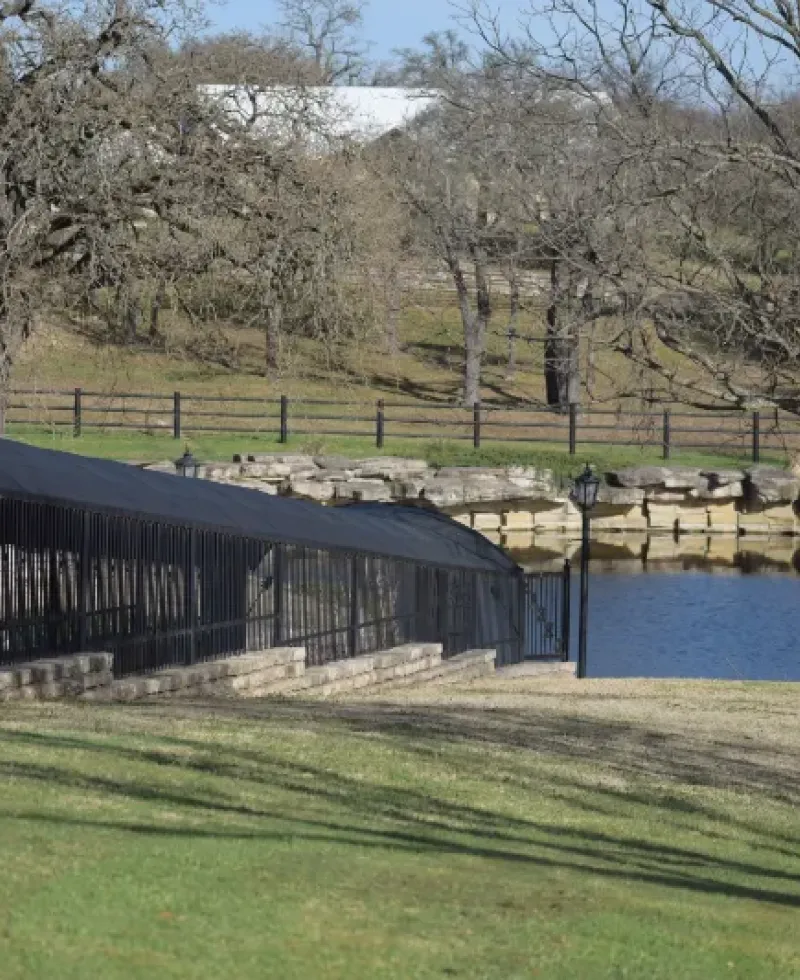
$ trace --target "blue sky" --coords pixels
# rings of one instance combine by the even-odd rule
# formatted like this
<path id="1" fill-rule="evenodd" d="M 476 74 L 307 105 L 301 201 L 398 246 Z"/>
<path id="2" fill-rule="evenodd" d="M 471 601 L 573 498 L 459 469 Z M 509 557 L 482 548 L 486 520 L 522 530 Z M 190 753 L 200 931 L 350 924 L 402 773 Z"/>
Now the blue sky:
<path id="1" fill-rule="evenodd" d="M 445 30 L 453 24 L 454 6 L 447 0 L 371 0 L 365 16 L 365 37 L 375 43 L 370 54 L 377 60 L 388 58 L 394 48 L 415 47 L 423 36 L 429 32 Z M 248 29 L 255 30 L 276 21 L 276 11 L 272 0 L 230 0 L 222 5 L 212 7 L 210 12 L 215 28 L 219 30 Z M 509 22 L 513 22 L 515 13 L 525 5 L 523 0 L 494 0 L 493 7 L 502 9 Z"/>

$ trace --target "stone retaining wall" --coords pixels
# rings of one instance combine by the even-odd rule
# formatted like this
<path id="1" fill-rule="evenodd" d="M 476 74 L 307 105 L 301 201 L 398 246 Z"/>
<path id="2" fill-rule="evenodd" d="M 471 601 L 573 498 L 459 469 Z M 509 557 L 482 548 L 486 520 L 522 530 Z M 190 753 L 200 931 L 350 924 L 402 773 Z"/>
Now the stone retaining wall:
<path id="1" fill-rule="evenodd" d="M 40 699 L 54 699 L 68 697 L 87 697 L 98 691 L 109 691 L 113 681 L 113 655 L 109 653 L 91 653 L 48 659 L 42 659 L 29 663 L 0 669 L 0 701 Z"/>
<path id="2" fill-rule="evenodd" d="M 557 486 L 551 471 L 521 466 L 501 468 L 450 467 L 435 469 L 422 460 L 386 457 L 359 460 L 301 454 L 255 454 L 234 457 L 233 463 L 209 463 L 201 467 L 201 477 L 253 489 L 264 492 L 308 499 L 329 505 L 356 500 L 431 504 L 495 541 L 501 535 L 580 534 L 581 516 L 564 489 Z M 673 466 L 642 466 L 606 473 L 592 521 L 593 533 L 612 531 L 755 535 L 800 535 L 800 473 L 761 466 L 744 469 L 701 469 Z M 151 468 L 174 472 L 174 464 L 152 464 Z"/>
<path id="3" fill-rule="evenodd" d="M 302 647 L 276 648 L 189 666 L 166 669 L 147 676 L 113 679 L 113 654 L 103 653 L 42 660 L 0 671 L 0 700 L 50 699 L 71 697 L 93 701 L 132 701 L 182 697 L 253 697 L 302 695 L 321 698 L 345 693 L 368 692 L 389 687 L 423 682 L 468 679 L 494 672 L 495 650 L 471 651 L 443 661 L 441 644 L 408 644 L 385 651 L 330 663 L 322 666 L 305 668 L 306 652 Z"/>

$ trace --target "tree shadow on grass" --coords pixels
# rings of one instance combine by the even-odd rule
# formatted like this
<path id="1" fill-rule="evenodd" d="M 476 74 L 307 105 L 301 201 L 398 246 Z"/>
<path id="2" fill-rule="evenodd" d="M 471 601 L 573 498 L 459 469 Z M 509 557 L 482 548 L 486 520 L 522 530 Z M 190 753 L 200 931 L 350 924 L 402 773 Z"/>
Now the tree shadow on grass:
<path id="1" fill-rule="evenodd" d="M 155 809 L 140 821 L 87 818 L 79 812 L 6 811 L 5 818 L 117 830 L 138 834 L 229 839 L 327 841 L 349 846 L 398 849 L 418 853 L 470 855 L 494 861 L 522 863 L 800 908 L 800 854 L 781 847 L 781 867 L 723 856 L 699 846 L 677 846 L 615 832 L 614 823 L 634 806 L 652 807 L 665 822 L 688 815 L 725 825 L 726 814 L 665 794 L 584 785 L 562 773 L 539 772 L 538 790 L 563 803 L 569 822 L 546 822 L 444 799 L 422 789 L 359 778 L 332 769 L 289 761 L 272 752 L 235 744 L 153 734 L 154 748 L 137 747 L 100 737 L 51 734 L 14 730 L 1 733 L 6 747 L 46 749 L 64 762 L 44 764 L 13 758 L 0 764 L 0 775 L 110 799 L 151 804 Z M 714 770 L 721 764 L 736 765 L 737 789 L 769 797 L 780 804 L 796 798 L 796 777 L 779 789 L 786 775 L 784 768 L 771 773 L 765 761 L 731 757 L 705 745 L 646 738 L 648 733 L 629 724 L 460 706 L 405 707 L 374 703 L 354 705 L 216 702 L 212 705 L 141 706 L 142 714 L 184 717 L 199 713 L 275 722 L 287 727 L 386 735 L 406 751 L 426 753 L 445 741 L 519 748 L 519 780 L 526 785 L 526 750 L 553 760 L 592 762 L 694 785 L 719 786 Z M 470 758 L 464 763 L 464 775 L 488 780 L 496 775 L 496 759 Z M 78 753 L 101 756 L 123 775 L 116 779 L 93 771 Z M 610 831 L 598 831 L 579 816 L 594 809 L 610 818 Z M 161 806 L 184 813 L 184 824 L 158 819 Z M 764 828 L 755 824 L 739 828 L 764 837 L 764 850 L 776 852 Z M 631 751 L 638 744 L 647 745 L 654 758 Z M 196 777 L 217 777 L 216 787 Z M 141 766 L 153 767 L 140 776 Z"/>

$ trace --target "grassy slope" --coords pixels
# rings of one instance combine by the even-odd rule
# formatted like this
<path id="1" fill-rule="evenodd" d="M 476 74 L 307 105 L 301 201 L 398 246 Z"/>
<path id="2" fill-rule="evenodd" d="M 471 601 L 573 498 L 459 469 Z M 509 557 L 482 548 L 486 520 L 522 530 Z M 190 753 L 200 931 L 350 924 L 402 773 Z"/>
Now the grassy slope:
<path id="1" fill-rule="evenodd" d="M 264 340 L 261 330 L 220 326 L 225 357 L 201 362 L 180 354 L 186 324 L 174 324 L 175 349 L 168 353 L 92 342 L 90 336 L 51 326 L 40 330 L 29 343 L 17 367 L 14 379 L 17 385 L 172 393 L 177 387 L 187 393 L 230 395 L 233 385 L 238 396 L 273 397 L 281 392 L 291 397 L 346 398 L 372 403 L 376 398 L 403 395 L 435 401 L 451 401 L 459 396 L 463 358 L 463 334 L 458 312 L 449 293 L 427 293 L 419 297 L 409 296 L 398 328 L 401 350 L 395 355 L 388 354 L 379 331 L 368 342 L 351 345 L 333 366 L 318 343 L 300 339 L 287 351 L 280 379 L 268 380 L 263 376 Z M 517 343 L 517 371 L 512 382 L 506 378 L 506 311 L 498 309 L 487 342 L 482 396 L 487 399 L 504 397 L 540 400 L 544 398 L 542 342 Z M 631 371 L 624 359 L 599 351 L 595 382 L 596 397 L 604 398 L 618 390 Z M 533 307 L 520 317 L 518 332 L 542 338 L 544 321 L 542 308 Z M 671 363 L 677 356 L 665 349 L 662 355 Z M 691 368 L 685 363 L 680 366 L 688 378 Z"/>
<path id="2" fill-rule="evenodd" d="M 183 978 L 310 978 L 576 978 L 791 978 L 800 975 L 797 912 L 800 905 L 797 756 L 800 734 L 792 685 L 541 680 L 483 681 L 434 703 L 433 692 L 335 705 L 225 702 L 206 709 L 185 704 L 132 707 L 4 705 L 0 721 L 0 763 L 5 783 L 0 805 L 0 961 L 4 980 Z"/>
<path id="3" fill-rule="evenodd" d="M 302 341 L 289 353 L 280 379 L 263 377 L 263 337 L 258 329 L 223 329 L 225 342 L 235 354 L 233 367 L 182 356 L 179 351 L 161 352 L 97 343 L 75 331 L 52 327 L 36 334 L 27 347 L 13 377 L 17 386 L 68 389 L 79 386 L 88 391 L 133 391 L 169 394 L 177 388 L 187 394 L 264 398 L 271 404 L 243 406 L 246 412 L 267 411 L 274 417 L 253 425 L 278 430 L 276 396 L 286 393 L 292 400 L 290 427 L 294 432 L 327 427 L 371 433 L 373 424 L 313 423 L 312 415 L 331 413 L 331 408 L 297 405 L 304 399 L 326 399 L 373 406 L 376 398 L 422 400 L 429 404 L 451 404 L 458 399 L 463 351 L 460 321 L 448 295 L 430 294 L 410 300 L 400 325 L 401 353 L 388 356 L 380 339 L 352 346 L 336 367 L 325 361 L 318 344 Z M 574 473 L 578 464 L 565 453 L 566 430 L 538 432 L 546 438 L 561 438 L 561 444 L 490 444 L 492 434 L 518 435 L 522 430 L 485 428 L 482 452 L 476 454 L 466 440 L 418 440 L 403 437 L 410 431 L 421 431 L 394 421 L 407 412 L 393 407 L 388 411 L 386 453 L 425 457 L 435 463 L 470 465 L 520 463 L 548 466 L 563 474 Z M 81 440 L 72 440 L 70 429 L 39 424 L 51 420 L 69 420 L 69 414 L 50 412 L 46 397 L 26 395 L 15 398 L 28 412 L 16 410 L 15 418 L 26 416 L 38 425 L 11 424 L 8 433 L 40 445 L 117 458 L 162 459 L 176 456 L 176 444 L 157 427 L 147 432 L 101 431 L 87 427 Z M 518 370 L 512 382 L 505 377 L 506 340 L 503 335 L 507 313 L 501 309 L 496 316 L 485 365 L 483 398 L 543 399 L 542 343 L 518 343 Z M 190 434 L 186 441 L 202 458 L 228 459 L 233 452 L 276 449 L 273 436 Z M 657 445 L 643 449 L 636 446 L 592 446 L 581 443 L 578 454 L 603 469 L 660 460 Z M 295 436 L 290 448 L 374 456 L 374 442 L 369 438 Z M 593 390 L 601 398 L 610 396 L 631 372 L 624 360 L 599 352 Z M 731 436 L 728 445 L 741 447 L 742 456 L 673 450 L 674 461 L 685 464 L 724 465 L 747 460 L 747 437 Z M 542 336 L 542 310 L 530 309 L 521 318 L 520 333 Z M 169 402 L 138 402 L 131 407 L 161 410 L 160 426 L 169 428 Z M 456 429 L 443 428 L 444 420 L 457 417 L 445 414 L 433 417 L 443 436 L 468 433 L 468 423 Z M 638 438 L 628 430 L 616 436 L 621 443 Z M 659 434 L 640 432 L 640 439 L 657 443 Z M 675 443 L 694 441 L 684 433 L 674 437 Z M 122 416 L 112 414 L 104 420 L 117 423 Z M 375 409 L 351 411 L 368 417 Z M 71 400 L 62 396 L 58 403 L 65 406 Z M 226 411 L 243 409 L 230 404 Z M 131 417 L 141 424 L 145 416 Z M 676 356 L 664 350 L 665 359 Z"/>

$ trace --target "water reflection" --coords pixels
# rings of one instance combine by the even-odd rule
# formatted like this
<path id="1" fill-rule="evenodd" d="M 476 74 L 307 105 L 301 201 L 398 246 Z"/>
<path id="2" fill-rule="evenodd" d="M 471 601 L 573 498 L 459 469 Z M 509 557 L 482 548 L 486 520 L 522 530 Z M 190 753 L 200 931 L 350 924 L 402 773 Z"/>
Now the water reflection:
<path id="1" fill-rule="evenodd" d="M 800 540 L 791 538 L 632 536 L 623 534 L 591 542 L 588 672 L 589 677 L 668 677 L 782 681 L 800 681 Z M 537 539 L 535 547 L 510 552 L 527 569 L 562 567 L 565 556 L 572 558 L 577 572 L 580 542 L 555 536 L 549 540 Z M 577 625 L 577 574 L 573 577 L 573 659 Z"/>
<path id="2" fill-rule="evenodd" d="M 755 575 L 779 574 L 800 575 L 800 539 L 791 537 L 750 537 L 687 535 L 633 535 L 620 534 L 603 536 L 591 542 L 592 569 L 610 571 L 622 574 L 704 572 L 711 574 Z M 565 558 L 577 561 L 580 556 L 580 543 L 572 538 L 553 535 L 537 536 L 534 542 L 523 548 L 512 538 L 503 539 L 501 543 L 517 562 L 527 569 L 560 568 Z"/>

